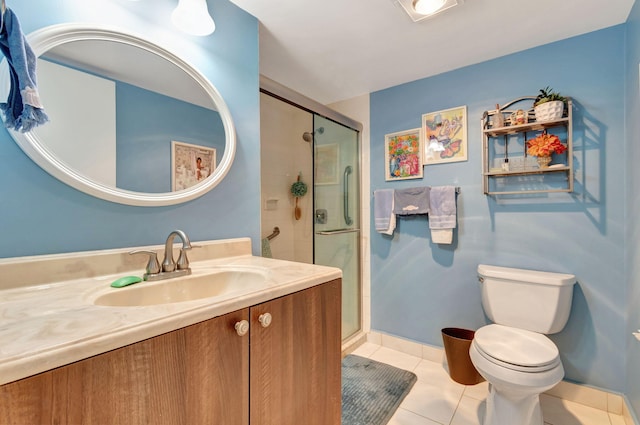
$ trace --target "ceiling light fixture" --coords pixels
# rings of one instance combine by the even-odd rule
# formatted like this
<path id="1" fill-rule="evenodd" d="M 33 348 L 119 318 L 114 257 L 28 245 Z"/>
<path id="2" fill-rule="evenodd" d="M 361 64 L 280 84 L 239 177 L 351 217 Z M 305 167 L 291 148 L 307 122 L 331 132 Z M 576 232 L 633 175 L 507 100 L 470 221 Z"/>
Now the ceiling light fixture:
<path id="1" fill-rule="evenodd" d="M 186 33 L 197 36 L 205 36 L 214 32 L 215 28 L 215 23 L 208 11 L 206 0 L 179 0 L 179 4 L 173 12 L 171 18 L 173 25 Z"/>
<path id="2" fill-rule="evenodd" d="M 447 0 L 413 0 L 413 7 L 417 13 L 424 15 L 430 15 L 436 12 L 444 6 Z"/>
<path id="3" fill-rule="evenodd" d="M 391 0 L 395 3 L 399 4 L 411 18 L 415 22 L 431 17 L 457 5 L 462 3 L 464 0 Z"/>

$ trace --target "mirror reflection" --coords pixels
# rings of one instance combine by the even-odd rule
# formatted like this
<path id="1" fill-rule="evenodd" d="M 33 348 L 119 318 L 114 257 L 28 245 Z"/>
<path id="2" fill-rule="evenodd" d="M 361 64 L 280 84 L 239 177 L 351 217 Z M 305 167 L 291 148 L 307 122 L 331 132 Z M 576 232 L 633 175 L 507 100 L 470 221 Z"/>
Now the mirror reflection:
<path id="1" fill-rule="evenodd" d="M 199 83 L 177 66 L 165 59 L 140 47 L 114 41 L 88 39 L 68 42 L 54 47 L 40 56 L 38 63 L 38 85 L 50 122 L 33 130 L 34 135 L 48 152 L 80 174 L 103 185 L 136 192 L 161 193 L 185 189 L 207 179 L 213 172 L 223 156 L 226 140 L 223 122 L 210 96 Z"/>

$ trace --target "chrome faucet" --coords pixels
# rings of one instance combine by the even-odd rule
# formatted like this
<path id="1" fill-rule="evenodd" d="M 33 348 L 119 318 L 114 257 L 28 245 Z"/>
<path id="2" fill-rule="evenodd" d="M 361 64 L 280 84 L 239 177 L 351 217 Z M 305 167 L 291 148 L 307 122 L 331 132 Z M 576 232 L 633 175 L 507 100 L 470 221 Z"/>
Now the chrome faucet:
<path id="1" fill-rule="evenodd" d="M 143 250 L 137 250 L 129 252 L 129 254 L 136 254 L 140 253 L 148 255 L 149 258 L 145 273 L 143 277 L 145 281 L 150 281 L 167 279 L 191 274 L 191 270 L 189 267 L 189 261 L 187 257 L 186 251 L 193 248 L 186 233 L 181 230 L 174 230 L 168 236 L 165 243 L 165 251 L 162 265 L 159 264 L 156 252 Z M 173 245 L 175 236 L 179 236 L 182 241 L 182 247 L 177 262 L 173 258 Z"/>
<path id="2" fill-rule="evenodd" d="M 190 241 L 187 235 L 181 230 L 173 230 L 168 236 L 165 243 L 165 252 L 162 264 L 162 272 L 171 272 L 189 269 L 189 262 L 186 255 L 186 251 L 192 249 Z M 173 245 L 175 236 L 179 236 L 182 240 L 183 244 L 176 264 L 173 258 Z"/>

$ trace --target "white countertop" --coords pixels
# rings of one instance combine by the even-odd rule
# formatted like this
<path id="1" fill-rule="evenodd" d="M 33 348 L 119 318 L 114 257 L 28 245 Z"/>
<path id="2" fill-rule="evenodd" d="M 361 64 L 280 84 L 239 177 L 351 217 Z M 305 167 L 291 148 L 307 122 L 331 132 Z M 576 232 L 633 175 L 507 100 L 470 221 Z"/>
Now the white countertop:
<path id="1" fill-rule="evenodd" d="M 111 281 L 128 274 L 120 273 L 79 278 L 51 283 L 44 283 L 0 290 L 0 384 L 4 384 L 174 330 L 314 286 L 341 277 L 341 271 L 336 268 L 242 255 L 191 262 L 193 276 L 209 273 L 212 269 L 230 267 L 237 269 L 259 269 L 268 277 L 263 284 L 251 290 L 231 292 L 221 296 L 184 302 L 135 307 L 98 306 L 93 303 L 96 298 L 111 291 L 126 291 L 138 285 L 159 285 L 170 281 L 142 282 L 123 288 L 110 288 Z M 4 261 L 4 267 L 11 261 Z"/>

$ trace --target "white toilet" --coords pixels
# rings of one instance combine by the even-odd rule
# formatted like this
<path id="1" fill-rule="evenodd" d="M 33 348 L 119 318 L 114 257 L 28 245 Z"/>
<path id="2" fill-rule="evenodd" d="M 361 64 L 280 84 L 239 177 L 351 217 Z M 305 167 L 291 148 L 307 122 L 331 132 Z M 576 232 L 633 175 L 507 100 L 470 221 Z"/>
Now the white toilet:
<path id="1" fill-rule="evenodd" d="M 572 302 L 573 286 L 576 280 L 574 275 L 483 265 L 478 265 L 478 275 L 481 286 L 482 302 L 485 313 L 493 323 L 476 330 L 469 352 L 472 362 L 478 371 L 489 383 L 489 393 L 486 403 L 486 412 L 483 425 L 544 425 L 538 395 L 550 389 L 562 380 L 564 373 L 558 350 L 554 343 L 544 335 L 560 332 L 564 327 L 568 319 Z"/>

